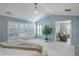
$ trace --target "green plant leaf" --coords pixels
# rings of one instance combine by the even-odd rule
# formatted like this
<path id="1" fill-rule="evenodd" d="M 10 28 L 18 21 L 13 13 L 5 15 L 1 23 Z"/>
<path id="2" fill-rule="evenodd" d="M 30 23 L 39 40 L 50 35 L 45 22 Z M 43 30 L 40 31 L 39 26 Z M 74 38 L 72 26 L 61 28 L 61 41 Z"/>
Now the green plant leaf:
<path id="1" fill-rule="evenodd" d="M 43 34 L 46 35 L 53 33 L 52 32 L 52 28 L 51 28 L 47 25 L 45 25 L 42 31 Z"/>

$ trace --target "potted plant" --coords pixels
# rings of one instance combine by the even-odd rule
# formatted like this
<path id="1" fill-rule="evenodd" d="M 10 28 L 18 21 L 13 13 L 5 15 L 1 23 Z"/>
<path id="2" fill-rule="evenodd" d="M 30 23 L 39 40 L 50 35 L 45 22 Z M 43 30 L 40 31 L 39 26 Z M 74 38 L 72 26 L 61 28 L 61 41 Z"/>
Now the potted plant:
<path id="1" fill-rule="evenodd" d="M 52 33 L 52 28 L 51 28 L 47 25 L 45 25 L 42 31 L 42 33 L 46 36 L 45 40 L 48 41 L 48 35 Z"/>

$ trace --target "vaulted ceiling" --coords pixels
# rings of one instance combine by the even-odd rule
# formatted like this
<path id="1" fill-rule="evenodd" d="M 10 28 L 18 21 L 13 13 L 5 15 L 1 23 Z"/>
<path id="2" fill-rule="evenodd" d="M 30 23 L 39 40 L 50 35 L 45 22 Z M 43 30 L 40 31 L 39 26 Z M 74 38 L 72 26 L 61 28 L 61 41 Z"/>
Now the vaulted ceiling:
<path id="1" fill-rule="evenodd" d="M 77 3 L 73 4 L 63 3 L 38 3 L 37 6 L 38 13 L 36 15 L 34 12 L 34 3 L 0 3 L 0 15 L 5 16 L 11 17 L 18 18 L 31 21 L 36 21 L 40 19 L 41 18 L 46 17 L 52 14 L 55 15 L 66 15 L 79 16 L 79 4 Z M 71 10 L 69 11 L 65 11 L 65 9 Z"/>

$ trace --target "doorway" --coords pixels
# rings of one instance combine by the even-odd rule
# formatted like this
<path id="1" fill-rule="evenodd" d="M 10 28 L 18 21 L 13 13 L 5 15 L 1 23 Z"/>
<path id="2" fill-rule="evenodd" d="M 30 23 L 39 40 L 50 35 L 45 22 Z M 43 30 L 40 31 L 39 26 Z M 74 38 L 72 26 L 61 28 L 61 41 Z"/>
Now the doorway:
<path id="1" fill-rule="evenodd" d="M 71 44 L 71 20 L 66 20 L 68 21 L 58 21 L 57 20 L 56 25 L 55 37 L 55 41 L 58 42 L 63 42 L 69 44 Z"/>

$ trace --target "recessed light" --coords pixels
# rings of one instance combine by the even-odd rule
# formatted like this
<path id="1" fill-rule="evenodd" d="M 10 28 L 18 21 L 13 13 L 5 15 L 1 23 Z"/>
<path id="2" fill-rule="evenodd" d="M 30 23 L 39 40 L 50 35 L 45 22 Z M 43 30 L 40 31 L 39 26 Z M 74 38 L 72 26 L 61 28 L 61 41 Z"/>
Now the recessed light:
<path id="1" fill-rule="evenodd" d="M 66 12 L 70 12 L 72 10 L 70 9 L 65 9 Z"/>
<path id="2" fill-rule="evenodd" d="M 12 14 L 12 13 L 7 11 L 6 14 Z"/>

